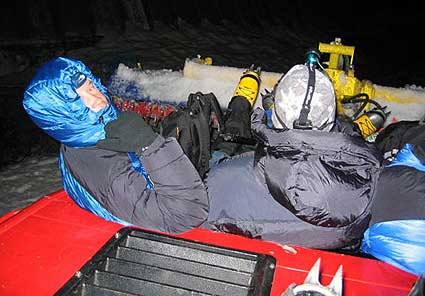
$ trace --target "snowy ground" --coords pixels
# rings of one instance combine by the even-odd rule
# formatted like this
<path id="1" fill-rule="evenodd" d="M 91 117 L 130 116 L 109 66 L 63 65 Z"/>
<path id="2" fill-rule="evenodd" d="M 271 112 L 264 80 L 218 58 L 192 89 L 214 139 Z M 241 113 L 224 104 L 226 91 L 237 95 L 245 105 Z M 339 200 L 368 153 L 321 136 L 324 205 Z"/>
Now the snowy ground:
<path id="1" fill-rule="evenodd" d="M 61 176 L 58 167 L 58 159 L 57 155 L 52 155 L 48 156 L 42 156 L 32 157 L 13 165 L 9 166 L 0 172 L 0 216 L 15 209 L 22 208 L 35 201 L 41 197 L 47 194 L 55 191 L 61 189 Z"/>
<path id="2" fill-rule="evenodd" d="M 146 31 L 128 36 L 110 36 L 94 46 L 66 52 L 57 52 L 57 55 L 64 55 L 82 60 L 107 84 L 107 80 L 120 63 L 133 67 L 140 63 L 143 69 L 167 69 L 178 70 L 183 68 L 186 57 L 194 57 L 198 54 L 212 57 L 216 65 L 228 65 L 241 68 L 248 67 L 252 64 L 260 65 L 264 71 L 285 72 L 295 64 L 303 62 L 305 50 L 315 46 L 320 41 L 331 41 L 323 40 L 325 36 L 312 31 L 308 34 L 298 34 L 286 31 L 284 27 L 271 27 L 269 32 L 239 31 L 231 26 L 215 26 L 210 24 L 205 27 L 181 26 L 179 30 L 159 25 L 153 31 Z M 61 178 L 57 163 L 57 153 L 37 153 L 26 157 L 21 161 L 5 167 L 0 170 L 0 216 L 12 210 L 24 207 L 46 194 L 53 192 L 61 188 Z M 27 133 L 19 135 L 22 139 L 31 135 Z M 159 88 L 151 87 L 150 90 L 153 94 Z M 419 86 L 418 91 L 424 91 Z"/>

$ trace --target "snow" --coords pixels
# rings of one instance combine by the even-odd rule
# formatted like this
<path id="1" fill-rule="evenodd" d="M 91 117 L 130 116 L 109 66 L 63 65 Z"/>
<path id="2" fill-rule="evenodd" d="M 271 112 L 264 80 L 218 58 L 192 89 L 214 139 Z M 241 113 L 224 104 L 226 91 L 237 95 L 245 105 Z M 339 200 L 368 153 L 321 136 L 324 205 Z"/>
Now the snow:
<path id="1" fill-rule="evenodd" d="M 239 32 L 235 37 L 235 30 L 230 27 L 207 25 L 201 29 L 182 25 L 179 30 L 172 30 L 168 27 L 159 25 L 150 31 L 144 31 L 127 36 L 114 36 L 106 38 L 94 46 L 66 51 L 67 56 L 82 60 L 113 89 L 117 95 L 130 97 L 134 96 L 164 101 L 175 102 L 185 101 L 189 93 L 198 91 L 205 92 L 214 92 L 224 108 L 236 86 L 235 81 L 219 81 L 220 71 L 208 79 L 197 80 L 183 77 L 184 58 L 194 57 L 198 54 L 213 57 L 213 61 L 219 65 L 233 66 L 243 69 L 254 63 L 261 65 L 264 71 L 286 72 L 293 65 L 303 61 L 305 50 L 322 40 L 319 34 L 313 33 L 309 36 L 286 31 L 287 28 L 272 27 L 266 36 L 252 32 Z M 61 188 L 61 178 L 58 166 L 58 155 L 55 153 L 47 155 L 38 155 L 26 157 L 20 162 L 4 167 L 0 171 L 0 215 L 26 206 L 43 196 Z M 408 85 L 398 90 L 405 94 L 409 91 L 409 97 L 414 99 L 407 105 L 387 102 L 394 116 L 399 120 L 421 118 L 425 111 L 423 86 Z M 0 70 L 6 73 L 11 66 L 7 64 Z M 142 70 L 135 70 L 136 62 L 140 62 Z M 113 74 L 112 79 L 108 83 L 104 80 Z M 384 91 L 386 86 L 382 86 L 380 90 Z M 56 54 L 63 55 L 64 51 Z"/>
<path id="2" fill-rule="evenodd" d="M 149 99 L 155 101 L 160 101 L 170 103 L 184 103 L 190 93 L 194 93 L 198 91 L 205 93 L 214 92 L 222 107 L 226 107 L 230 97 L 235 90 L 235 83 L 231 81 L 218 81 L 212 78 L 208 79 L 199 80 L 187 78 L 183 76 L 183 71 L 160 70 L 152 71 L 139 71 L 130 68 L 121 63 L 107 88 L 115 95 L 126 98 Z"/>
<path id="3" fill-rule="evenodd" d="M 0 216 L 16 209 L 22 208 L 35 201 L 45 195 L 61 189 L 62 185 L 61 176 L 58 166 L 58 159 L 57 155 L 51 155 L 49 156 L 42 156 L 32 157 L 16 164 L 10 165 L 0 172 Z"/>
<path id="4" fill-rule="evenodd" d="M 136 68 L 131 68 L 121 63 L 118 67 L 115 73 L 111 76 L 108 87 L 112 94 L 120 97 L 144 100 L 160 101 L 170 103 L 184 103 L 190 93 L 194 93 L 198 91 L 205 93 L 212 92 L 217 98 L 222 108 L 226 108 L 228 103 L 234 92 L 239 78 L 245 69 L 225 66 L 214 66 L 200 65 L 197 67 L 207 69 L 202 72 L 193 70 L 192 61 L 186 60 L 183 70 L 173 71 L 169 69 L 155 70 L 139 70 Z M 417 120 L 422 119 L 425 113 L 425 90 L 421 87 L 407 85 L 404 87 L 397 88 L 388 86 L 383 86 L 375 84 L 376 94 L 374 99 L 383 106 L 387 106 L 387 110 L 391 111 L 386 123 L 386 125 L 396 121 L 407 120 Z M 264 84 L 263 74 L 268 74 L 268 80 L 276 82 L 284 73 L 275 73 L 267 72 L 262 74 L 262 84 L 260 88 L 260 93 L 265 93 L 265 89 L 271 89 L 270 85 L 274 85 L 274 83 Z M 257 100 L 254 107 L 261 107 L 261 100 Z M 190 69 L 193 73 L 185 74 L 187 65 Z"/>
<path id="5" fill-rule="evenodd" d="M 421 87 L 407 85 L 403 88 L 396 88 L 388 86 L 384 86 L 374 85 L 376 92 L 377 100 L 381 105 L 386 106 L 391 113 L 387 120 L 386 124 L 396 121 L 409 120 L 420 120 L 424 118 L 425 112 L 425 90 Z"/>

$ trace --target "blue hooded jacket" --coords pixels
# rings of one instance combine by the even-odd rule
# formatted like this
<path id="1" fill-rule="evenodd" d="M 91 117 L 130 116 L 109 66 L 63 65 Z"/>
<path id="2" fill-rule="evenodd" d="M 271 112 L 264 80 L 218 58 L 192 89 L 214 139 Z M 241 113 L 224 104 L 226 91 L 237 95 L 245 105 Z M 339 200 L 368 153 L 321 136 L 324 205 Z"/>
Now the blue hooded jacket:
<path id="1" fill-rule="evenodd" d="M 43 65 L 39 70 L 24 92 L 23 106 L 33 121 L 48 134 L 58 141 L 70 147 L 81 147 L 92 146 L 96 144 L 98 140 L 105 138 L 104 126 L 110 121 L 116 119 L 119 111 L 112 103 L 107 93 L 107 90 L 101 83 L 82 62 L 64 57 L 59 57 Z M 71 78 L 77 72 L 84 73 L 105 96 L 110 104 L 105 108 L 98 112 L 94 112 L 86 107 L 72 85 Z"/>
<path id="2" fill-rule="evenodd" d="M 100 140 L 105 138 L 104 126 L 109 122 L 117 118 L 119 111 L 113 103 L 107 93 L 107 89 L 101 84 L 100 79 L 95 77 L 87 67 L 80 61 L 63 57 L 59 57 L 43 65 L 38 71 L 24 92 L 23 106 L 35 124 L 59 142 L 68 146 L 77 148 L 82 147 L 93 146 Z M 99 216 L 111 221 L 128 224 L 110 213 L 82 186 L 74 178 L 64 163 L 62 155 L 59 155 L 59 165 L 62 175 L 64 188 L 79 206 L 90 211 Z M 80 97 L 76 92 L 71 81 L 71 77 L 78 72 L 85 74 L 102 93 L 107 98 L 109 105 L 98 112 L 93 111 L 86 107 Z"/>
<path id="3" fill-rule="evenodd" d="M 184 153 L 176 139 L 159 136 L 138 156 L 133 156 L 138 160 L 143 159 L 143 165 L 156 186 L 154 190 L 148 189 L 146 178 L 134 166 L 126 153 L 101 149 L 95 146 L 98 141 L 106 137 L 104 126 L 118 117 L 120 111 L 116 108 L 107 94 L 107 90 L 82 62 L 66 58 L 60 57 L 42 66 L 25 91 L 23 103 L 25 109 L 35 123 L 47 133 L 62 144 L 59 157 L 59 166 L 62 174 L 63 186 L 71 198 L 81 207 L 107 220 L 127 225 L 136 225 L 160 231 L 174 233 L 186 231 L 200 225 L 206 219 L 208 212 L 208 198 L 205 186 L 191 161 Z M 71 79 L 75 73 L 84 73 L 105 96 L 109 102 L 108 106 L 98 112 L 93 111 L 86 107 L 74 89 Z"/>

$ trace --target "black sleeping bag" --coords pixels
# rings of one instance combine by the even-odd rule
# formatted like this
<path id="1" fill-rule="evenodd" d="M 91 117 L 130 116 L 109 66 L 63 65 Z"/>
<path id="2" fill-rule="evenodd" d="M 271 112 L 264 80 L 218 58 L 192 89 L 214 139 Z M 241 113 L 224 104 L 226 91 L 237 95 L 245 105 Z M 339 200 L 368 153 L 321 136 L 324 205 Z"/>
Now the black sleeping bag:
<path id="1" fill-rule="evenodd" d="M 388 125 L 378 136 L 376 140 L 376 144 L 380 151 L 386 155 L 391 162 L 384 168 L 378 182 L 378 190 L 372 208 L 372 218 L 370 222 L 371 225 L 379 222 L 395 220 L 418 219 L 425 219 L 425 124 L 421 121 L 402 121 Z"/>
<path id="2" fill-rule="evenodd" d="M 354 246 L 360 241 L 370 219 L 370 207 L 376 191 L 376 186 L 381 168 L 382 157 L 373 144 L 367 143 L 363 139 L 337 132 L 330 132 L 298 130 L 270 130 L 262 121 L 262 111 L 255 111 L 253 117 L 252 125 L 254 133 L 264 145 L 253 154 L 248 154 L 231 159 L 212 168 L 207 180 L 210 203 L 210 213 L 206 227 L 274 241 L 285 244 L 293 244 L 315 248 L 330 249 Z"/>
<path id="3" fill-rule="evenodd" d="M 372 217 L 370 225 L 380 222 L 395 220 L 418 219 L 425 219 L 425 172 L 416 169 L 409 166 L 396 166 L 384 168 L 378 182 L 378 189 L 371 209 Z"/>

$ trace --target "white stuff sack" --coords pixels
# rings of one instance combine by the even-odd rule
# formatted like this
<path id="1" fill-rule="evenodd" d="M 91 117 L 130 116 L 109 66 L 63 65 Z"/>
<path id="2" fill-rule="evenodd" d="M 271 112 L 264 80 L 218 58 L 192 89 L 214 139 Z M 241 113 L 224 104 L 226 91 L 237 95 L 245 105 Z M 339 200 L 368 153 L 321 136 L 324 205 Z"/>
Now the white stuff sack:
<path id="1" fill-rule="evenodd" d="M 284 128 L 276 116 L 280 118 L 287 128 L 293 129 L 293 122 L 299 118 L 300 113 L 307 91 L 309 75 L 308 65 L 294 65 L 280 80 L 275 87 L 275 100 L 272 118 L 273 123 L 275 128 Z M 336 102 L 334 89 L 331 81 L 326 74 L 316 69 L 315 72 L 315 87 L 311 103 L 310 111 L 307 119 L 312 121 L 313 129 L 320 129 L 324 131 L 330 131 L 334 124 L 336 111 Z"/>

